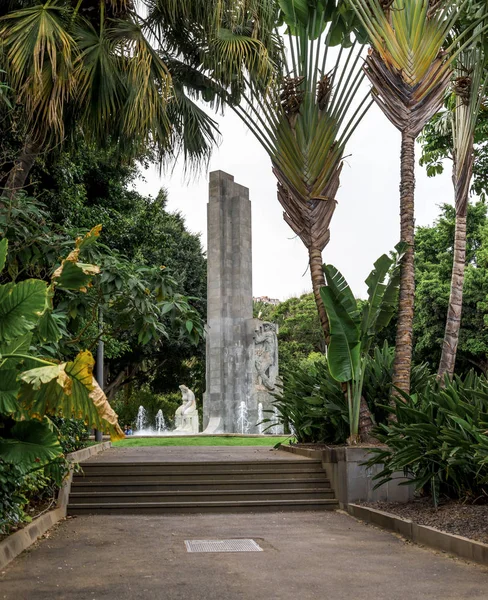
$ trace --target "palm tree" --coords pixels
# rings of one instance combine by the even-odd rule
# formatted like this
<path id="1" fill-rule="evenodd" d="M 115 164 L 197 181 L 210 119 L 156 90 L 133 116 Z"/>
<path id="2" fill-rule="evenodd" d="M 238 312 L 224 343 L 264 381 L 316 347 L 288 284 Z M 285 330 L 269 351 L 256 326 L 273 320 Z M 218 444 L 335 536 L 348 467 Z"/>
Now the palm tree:
<path id="1" fill-rule="evenodd" d="M 482 102 L 484 101 L 488 78 L 486 70 L 486 54 L 482 41 L 478 36 L 471 46 L 462 51 L 458 56 L 454 71 L 453 92 L 453 106 L 450 116 L 453 138 L 453 182 L 455 190 L 455 205 L 456 215 L 451 286 L 446 325 L 438 373 L 438 377 L 442 382 L 447 374 L 452 379 L 454 372 L 461 320 L 466 253 L 466 224 L 469 193 L 473 171 L 474 157 L 475 129 Z"/>
<path id="2" fill-rule="evenodd" d="M 304 3 L 296 0 L 280 3 L 281 13 L 270 13 L 268 23 L 286 23 L 288 48 L 277 29 L 262 40 L 272 63 L 267 69 L 250 60 L 238 62 L 236 68 L 226 77 L 222 75 L 218 78 L 228 86 L 219 92 L 223 101 L 229 100 L 229 104 L 254 135 L 270 156 L 274 173 L 278 181 L 278 199 L 284 210 L 284 219 L 307 247 L 314 295 L 322 327 L 327 341 L 329 336 L 328 319 L 319 290 L 325 283 L 322 261 L 322 252 L 330 238 L 329 225 L 335 209 L 337 192 L 346 143 L 370 105 L 368 93 L 358 101 L 357 93 L 364 76 L 361 70 L 360 48 L 356 42 L 329 52 L 331 42 L 340 43 L 356 25 L 354 13 L 347 13 L 348 30 L 340 14 L 325 8 L 320 1 Z M 238 35 L 235 29 L 228 25 L 220 32 L 216 50 L 224 55 L 246 56 L 250 51 L 247 42 Z M 231 95 L 237 92 L 241 102 L 234 102 Z M 252 39 L 252 31 L 246 31 L 247 37 Z M 334 54 L 331 67 L 327 59 Z M 271 72 L 272 81 L 263 75 Z M 207 71 L 209 77 L 214 79 L 214 73 Z M 273 1 L 270 6 L 277 7 Z"/>
<path id="3" fill-rule="evenodd" d="M 349 0 L 370 37 L 371 48 L 366 59 L 365 71 L 373 87 L 373 98 L 390 121 L 401 133 L 401 171 L 400 194 L 401 238 L 408 246 L 402 261 L 393 381 L 395 387 L 407 393 L 410 388 L 415 283 L 414 278 L 414 203 L 415 181 L 415 140 L 427 122 L 440 109 L 451 74 L 451 66 L 455 58 L 455 53 L 450 53 L 451 48 L 442 48 L 458 17 L 463 1 L 448 0 Z"/>
<path id="4" fill-rule="evenodd" d="M 170 12 L 166 29 L 158 37 L 132 0 L 80 0 L 76 3 L 65 0 L 45 0 L 42 4 L 27 0 L 13 0 L 0 9 L 0 68 L 4 66 L 16 102 L 24 106 L 25 143 L 6 184 L 4 195 L 9 197 L 25 185 L 26 178 L 40 151 L 66 140 L 76 126 L 86 138 L 97 143 L 111 142 L 127 157 L 137 156 L 151 147 L 161 162 L 174 159 L 181 151 L 190 167 L 206 163 L 218 136 L 216 124 L 193 100 L 215 93 L 206 88 L 207 82 L 195 68 L 194 60 L 188 60 L 187 47 L 201 55 L 208 50 L 185 41 L 177 10 Z M 211 2 L 174 3 L 174 8 L 191 5 L 199 15 L 199 27 L 213 43 L 217 44 L 218 19 Z M 244 59 L 237 51 L 229 55 L 233 58 L 232 69 L 226 61 L 207 61 L 218 80 L 224 72 L 232 76 Z M 247 44 L 257 67 L 262 64 L 263 44 L 255 37 Z M 232 6 L 241 6 L 243 2 L 229 2 L 227 12 L 237 20 L 244 17 Z M 268 10 L 266 2 L 260 12 L 251 0 L 247 3 L 256 13 L 255 23 Z M 151 10 L 157 4 L 151 0 L 142 3 Z M 170 10 L 173 2 L 164 2 L 166 9 Z M 182 70 L 180 57 L 187 59 Z"/>

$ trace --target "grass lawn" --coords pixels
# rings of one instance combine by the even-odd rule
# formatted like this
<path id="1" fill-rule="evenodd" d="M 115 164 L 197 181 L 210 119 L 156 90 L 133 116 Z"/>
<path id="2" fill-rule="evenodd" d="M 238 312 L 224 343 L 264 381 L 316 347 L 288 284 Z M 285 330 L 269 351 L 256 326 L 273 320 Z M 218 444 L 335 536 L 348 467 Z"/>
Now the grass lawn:
<path id="1" fill-rule="evenodd" d="M 167 437 L 141 438 L 135 437 L 128 437 L 124 440 L 113 443 L 113 447 L 132 447 L 155 446 L 265 446 L 272 447 L 281 442 L 286 442 L 291 438 L 286 436 L 280 437 L 265 437 L 215 436 L 196 436 L 174 437 L 169 436 Z"/>

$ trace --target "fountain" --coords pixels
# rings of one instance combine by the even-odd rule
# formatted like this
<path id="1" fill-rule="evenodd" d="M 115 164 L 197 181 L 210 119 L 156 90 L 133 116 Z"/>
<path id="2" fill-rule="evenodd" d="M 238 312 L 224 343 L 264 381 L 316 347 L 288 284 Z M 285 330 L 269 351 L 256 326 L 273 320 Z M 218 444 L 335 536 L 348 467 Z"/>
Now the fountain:
<path id="1" fill-rule="evenodd" d="M 168 430 L 168 429 L 166 425 L 163 413 L 161 409 L 159 409 L 156 415 L 156 430 L 158 435 L 160 435 Z"/>
<path id="2" fill-rule="evenodd" d="M 142 431 L 146 428 L 147 424 L 147 415 L 146 411 L 142 405 L 139 407 L 136 419 L 136 429 L 139 434 Z"/>
<path id="3" fill-rule="evenodd" d="M 259 434 L 263 434 L 264 425 L 263 421 L 262 423 L 264 417 L 263 412 L 263 405 L 260 401 L 258 404 L 258 414 L 257 425 Z"/>
<path id="4" fill-rule="evenodd" d="M 282 429 L 279 420 L 279 413 L 278 409 L 275 405 L 273 408 L 274 422 L 276 424 L 274 424 L 271 429 L 271 433 L 274 435 L 278 435 L 282 433 Z"/>
<path id="5" fill-rule="evenodd" d="M 248 410 L 245 402 L 241 401 L 239 406 L 237 422 L 238 430 L 241 434 L 249 433 L 250 424 L 248 418 Z"/>

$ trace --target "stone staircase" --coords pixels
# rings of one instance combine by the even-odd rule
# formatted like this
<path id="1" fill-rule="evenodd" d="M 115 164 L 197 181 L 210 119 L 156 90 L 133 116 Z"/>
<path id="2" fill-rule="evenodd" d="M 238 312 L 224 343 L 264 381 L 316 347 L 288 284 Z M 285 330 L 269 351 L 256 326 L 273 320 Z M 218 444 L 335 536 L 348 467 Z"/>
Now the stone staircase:
<path id="1" fill-rule="evenodd" d="M 334 510 L 338 505 L 320 460 L 303 459 L 283 460 L 267 460 L 188 462 L 83 462 L 83 473 L 74 475 L 68 506 L 68 515 L 96 514 L 138 514 L 252 512 L 294 510 Z"/>

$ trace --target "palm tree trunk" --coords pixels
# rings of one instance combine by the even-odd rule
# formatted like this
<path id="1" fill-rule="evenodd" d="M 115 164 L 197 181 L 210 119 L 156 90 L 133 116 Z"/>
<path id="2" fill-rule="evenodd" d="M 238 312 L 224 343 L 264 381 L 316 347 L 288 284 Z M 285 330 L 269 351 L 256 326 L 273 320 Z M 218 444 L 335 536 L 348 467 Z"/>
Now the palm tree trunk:
<path id="1" fill-rule="evenodd" d="M 402 132 L 401 153 L 400 211 L 401 223 L 401 241 L 406 242 L 408 246 L 401 263 L 398 320 L 395 349 L 395 356 L 393 368 L 393 385 L 408 394 L 410 390 L 410 379 L 412 355 L 414 303 L 415 287 L 414 260 L 414 202 L 415 180 L 415 137 L 407 130 Z"/>
<path id="2" fill-rule="evenodd" d="M 325 277 L 323 269 L 322 254 L 318 248 L 312 245 L 308 248 L 309 256 L 309 264 L 312 281 L 313 291 L 320 321 L 325 337 L 326 345 L 329 344 L 330 333 L 328 317 L 320 294 L 320 288 L 325 286 Z"/>
<path id="3" fill-rule="evenodd" d="M 360 439 L 362 443 L 371 443 L 377 441 L 372 434 L 372 431 L 374 427 L 374 424 L 370 410 L 364 396 L 361 396 L 360 410 L 359 425 L 359 433 Z"/>
<path id="4" fill-rule="evenodd" d="M 453 378 L 461 321 L 466 253 L 466 223 L 467 219 L 466 214 L 456 214 L 453 264 L 450 294 L 447 317 L 441 357 L 437 377 L 442 382 L 447 374 L 451 380 Z"/>
<path id="5" fill-rule="evenodd" d="M 28 137 L 20 154 L 15 161 L 14 165 L 10 172 L 4 189 L 2 193 L 1 197 L 10 200 L 20 191 L 24 188 L 28 176 L 41 149 L 41 145 Z"/>

